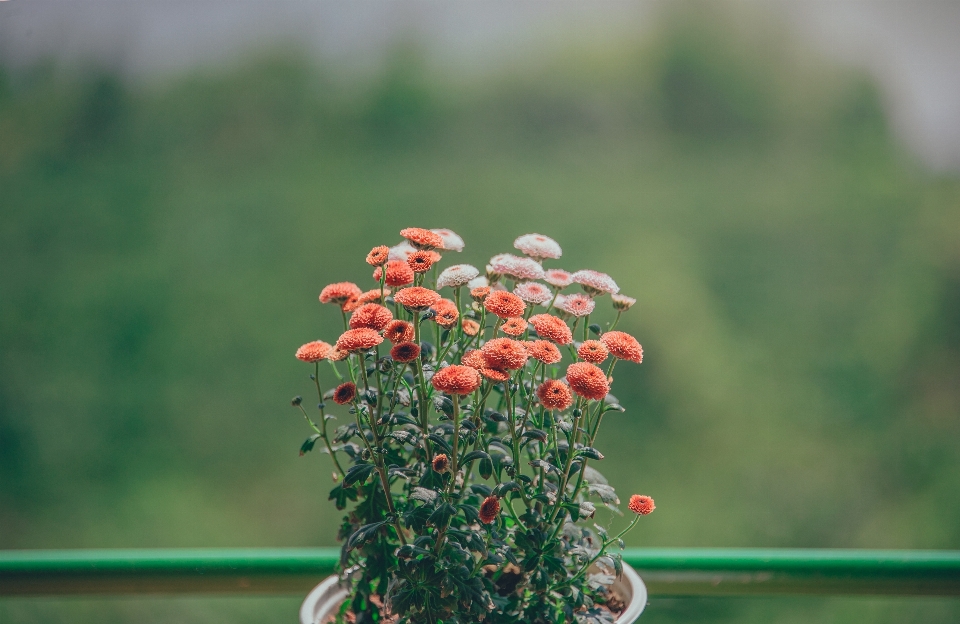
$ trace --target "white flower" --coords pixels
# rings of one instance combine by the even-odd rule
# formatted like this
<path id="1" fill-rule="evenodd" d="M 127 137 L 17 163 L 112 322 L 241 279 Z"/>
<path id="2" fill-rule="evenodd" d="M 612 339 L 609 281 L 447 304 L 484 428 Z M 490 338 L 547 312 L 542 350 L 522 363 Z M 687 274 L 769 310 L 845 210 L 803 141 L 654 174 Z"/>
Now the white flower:
<path id="1" fill-rule="evenodd" d="M 484 276 L 480 276 L 470 280 L 467 284 L 468 288 L 472 289 L 480 287 L 484 287 L 489 286 L 489 280 Z"/>
<path id="2" fill-rule="evenodd" d="M 479 270 L 471 265 L 463 264 L 451 266 L 443 270 L 438 277 L 436 285 L 438 289 L 449 286 L 454 288 L 462 286 L 468 283 L 479 275 Z"/>
<path id="3" fill-rule="evenodd" d="M 513 292 L 526 302 L 534 304 L 541 304 L 551 299 L 553 295 L 550 289 L 542 284 L 532 281 L 528 281 L 517 285 Z"/>
<path id="4" fill-rule="evenodd" d="M 619 288 L 615 281 L 607 274 L 591 270 L 580 270 L 575 272 L 572 276 L 573 281 L 583 286 L 585 291 L 595 294 L 605 293 L 614 294 L 619 292 Z"/>
<path id="5" fill-rule="evenodd" d="M 557 307 L 567 313 L 577 317 L 589 315 L 595 309 L 595 301 L 589 297 L 580 293 L 563 296 L 562 302 L 558 297 Z"/>
<path id="6" fill-rule="evenodd" d="M 546 258 L 555 259 L 560 258 L 562 254 L 562 249 L 556 241 L 549 237 L 538 234 L 526 234 L 517 238 L 514 242 L 514 247 L 532 258 L 542 259 Z"/>
<path id="7" fill-rule="evenodd" d="M 612 294 L 611 296 L 614 308 L 619 311 L 625 311 L 632 307 L 637 301 L 636 299 L 622 294 Z"/>
<path id="8" fill-rule="evenodd" d="M 487 273 L 491 272 L 510 276 L 520 280 L 533 280 L 542 279 L 545 275 L 544 270 L 540 264 L 531 258 L 520 257 L 512 254 L 500 254 L 491 258 Z"/>
<path id="9" fill-rule="evenodd" d="M 431 231 L 439 235 L 443 240 L 441 249 L 451 251 L 462 252 L 465 244 L 461 237 L 451 230 L 447 229 L 432 229 Z"/>
<path id="10" fill-rule="evenodd" d="M 395 246 L 390 248 L 388 259 L 391 260 L 398 260 L 406 262 L 409 256 L 419 250 L 408 241 L 405 240 Z"/>

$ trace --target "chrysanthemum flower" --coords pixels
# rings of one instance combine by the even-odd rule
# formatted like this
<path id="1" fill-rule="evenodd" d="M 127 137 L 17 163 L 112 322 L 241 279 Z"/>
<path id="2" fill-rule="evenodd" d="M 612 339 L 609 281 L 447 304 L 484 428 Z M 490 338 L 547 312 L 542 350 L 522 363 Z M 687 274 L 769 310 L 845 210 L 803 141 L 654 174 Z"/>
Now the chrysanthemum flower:
<path id="1" fill-rule="evenodd" d="M 581 285 L 585 291 L 592 295 L 596 295 L 605 293 L 614 294 L 619 292 L 619 288 L 615 281 L 607 274 L 591 270 L 580 270 L 573 273 L 572 277 L 573 281 Z"/>
<path id="2" fill-rule="evenodd" d="M 472 298 L 476 301 L 481 301 L 490 294 L 491 290 L 490 286 L 482 286 L 471 289 L 470 293 Z"/>
<path id="3" fill-rule="evenodd" d="M 383 342 L 383 338 L 378 331 L 368 328 L 349 329 L 339 337 L 336 343 L 336 348 L 341 351 L 350 352 L 369 350 Z"/>
<path id="4" fill-rule="evenodd" d="M 508 371 L 487 367 L 479 369 L 481 376 L 495 382 L 501 383 L 510 379 L 510 374 Z"/>
<path id="5" fill-rule="evenodd" d="M 384 329 L 384 337 L 388 339 L 391 343 L 397 344 L 414 340 L 415 334 L 415 329 L 412 323 L 401 320 L 392 320 Z"/>
<path id="6" fill-rule="evenodd" d="M 548 287 L 536 282 L 530 281 L 518 284 L 515 288 L 513 292 L 527 303 L 536 304 L 542 304 L 552 299 L 553 294 Z"/>
<path id="7" fill-rule="evenodd" d="M 405 263 L 408 257 L 418 249 L 409 242 L 410 241 L 405 240 L 390 248 L 389 255 L 389 260 L 397 260 Z"/>
<path id="8" fill-rule="evenodd" d="M 593 364 L 586 362 L 577 362 L 570 365 L 567 370 L 566 378 L 573 391 L 585 398 L 600 401 L 609 393 L 609 383 L 605 374 L 600 368 Z"/>
<path id="9" fill-rule="evenodd" d="M 379 331 L 384 329 L 393 319 L 393 315 L 391 311 L 384 306 L 374 303 L 367 303 L 356 309 L 349 321 L 349 326 L 351 329 L 368 328 Z"/>
<path id="10" fill-rule="evenodd" d="M 509 318 L 522 316 L 526 306 L 522 299 L 515 295 L 504 291 L 494 291 L 484 298 L 483 303 L 486 310 L 502 318 Z"/>
<path id="11" fill-rule="evenodd" d="M 533 358 L 545 364 L 553 364 L 559 362 L 562 358 L 560 351 L 554 344 L 546 340 L 526 341 L 525 346 L 529 355 Z"/>
<path id="12" fill-rule="evenodd" d="M 545 273 L 543 267 L 536 261 L 530 258 L 521 257 L 510 254 L 499 254 L 491 259 L 488 271 L 489 278 L 491 268 L 493 273 L 501 275 L 507 275 L 515 278 L 519 280 L 537 280 L 545 277 Z"/>
<path id="13" fill-rule="evenodd" d="M 481 505 L 479 512 L 479 518 L 482 523 L 487 524 L 492 524 L 496 519 L 500 511 L 500 506 L 499 499 L 495 496 L 492 495 L 485 498 Z"/>
<path id="14" fill-rule="evenodd" d="M 451 365 L 437 371 L 430 380 L 436 390 L 447 394 L 462 395 L 469 394 L 479 388 L 482 381 L 480 375 L 476 369 L 467 366 L 457 365 Z"/>
<path id="15" fill-rule="evenodd" d="M 351 354 L 347 351 L 342 351 L 334 347 L 331 350 L 327 357 L 330 361 L 334 362 L 338 362 L 346 359 Z"/>
<path id="16" fill-rule="evenodd" d="M 529 321 L 533 326 L 540 337 L 550 340 L 560 345 L 566 345 L 572 343 L 572 332 L 565 322 L 559 318 L 548 314 L 539 314 L 531 317 Z"/>
<path id="17" fill-rule="evenodd" d="M 431 308 L 434 312 L 434 321 L 443 328 L 449 329 L 455 325 L 459 317 L 459 312 L 455 303 L 448 299 L 442 299 L 435 304 Z"/>
<path id="18" fill-rule="evenodd" d="M 514 241 L 514 247 L 530 257 L 543 260 L 547 258 L 554 259 L 560 258 L 562 253 L 561 247 L 556 241 L 549 237 L 538 234 L 527 234 L 519 237 Z"/>
<path id="19" fill-rule="evenodd" d="M 360 295 L 362 291 L 357 285 L 351 282 L 341 282 L 327 285 L 322 290 L 319 296 L 319 301 L 324 304 L 329 303 L 333 303 L 341 305 L 347 301 L 353 296 Z"/>
<path id="20" fill-rule="evenodd" d="M 489 280 L 484 276 L 479 276 L 472 279 L 467 283 L 467 287 L 472 290 L 473 289 L 481 287 L 489 286 Z"/>
<path id="21" fill-rule="evenodd" d="M 386 246 L 376 246 L 368 254 L 366 258 L 367 263 L 372 266 L 381 266 L 388 261 L 390 249 Z"/>
<path id="22" fill-rule="evenodd" d="M 325 359 L 329 354 L 332 346 L 323 341 L 314 341 L 305 344 L 298 348 L 295 355 L 297 359 L 306 362 L 313 363 Z"/>
<path id="23" fill-rule="evenodd" d="M 438 234 L 426 229 L 420 228 L 406 228 L 400 231 L 401 236 L 411 242 L 416 248 L 428 250 L 443 247 L 443 238 Z"/>
<path id="24" fill-rule="evenodd" d="M 479 323 L 472 319 L 464 319 L 462 323 L 463 330 L 466 335 L 471 337 L 475 336 L 479 333 L 480 327 Z"/>
<path id="25" fill-rule="evenodd" d="M 421 350 L 419 346 L 412 342 L 402 342 L 392 347 L 390 354 L 391 358 L 398 362 L 405 363 L 414 361 L 419 357 Z"/>
<path id="26" fill-rule="evenodd" d="M 509 338 L 497 338 L 487 342 L 481 349 L 488 367 L 503 370 L 515 370 L 523 367 L 529 356 L 523 343 Z"/>
<path id="27" fill-rule="evenodd" d="M 611 296 L 614 309 L 618 311 L 625 311 L 631 308 L 636 303 L 637 299 L 621 294 L 612 294 Z"/>
<path id="28" fill-rule="evenodd" d="M 439 248 L 447 251 L 451 251 L 462 252 L 465 244 L 462 238 L 451 230 L 447 229 L 431 229 L 432 232 L 438 234 L 442 240 L 442 244 Z"/>
<path id="29" fill-rule="evenodd" d="M 594 364 L 598 364 L 604 361 L 607 357 L 609 352 L 602 342 L 595 340 L 588 340 L 583 342 L 577 352 L 579 357 L 583 360 Z"/>
<path id="30" fill-rule="evenodd" d="M 445 454 L 438 454 L 434 456 L 432 463 L 432 468 L 435 472 L 440 473 L 444 473 L 450 470 L 450 464 L 448 456 Z"/>
<path id="31" fill-rule="evenodd" d="M 369 290 L 358 295 L 351 297 L 347 302 L 343 304 L 342 309 L 347 312 L 352 312 L 365 304 L 377 301 L 380 299 L 381 293 L 379 288 L 375 289 Z M 390 288 L 384 288 L 383 295 L 386 296 L 390 294 Z"/>
<path id="32" fill-rule="evenodd" d="M 546 409 L 559 410 L 565 410 L 572 404 L 572 395 L 570 387 L 565 383 L 559 380 L 549 379 L 539 386 L 536 393 L 541 403 Z"/>
<path id="33" fill-rule="evenodd" d="M 570 285 L 573 281 L 572 274 L 561 269 L 549 269 L 545 271 L 544 281 L 545 281 L 549 284 L 558 288 L 563 288 Z"/>
<path id="34" fill-rule="evenodd" d="M 653 512 L 655 509 L 654 499 L 648 496 L 642 495 L 632 495 L 629 500 L 628 507 L 630 510 L 639 515 L 647 515 Z"/>
<path id="35" fill-rule="evenodd" d="M 402 289 L 397 292 L 394 296 L 395 300 L 409 310 L 421 311 L 426 309 L 437 303 L 442 298 L 437 292 L 424 287 L 415 286 Z"/>
<path id="36" fill-rule="evenodd" d="M 413 283 L 414 279 L 414 273 L 412 268 L 408 265 L 406 261 L 396 260 L 390 260 L 386 265 L 386 273 L 385 284 L 394 287 L 398 287 Z M 373 279 L 380 282 L 383 268 L 378 267 L 374 270 Z"/>
<path id="37" fill-rule="evenodd" d="M 514 317 L 509 319 L 501 325 L 500 330 L 504 333 L 511 336 L 518 336 L 524 333 L 528 325 L 527 321 L 520 317 Z"/>
<path id="38" fill-rule="evenodd" d="M 479 370 L 487 366 L 486 361 L 482 353 L 479 349 L 471 349 L 464 354 L 461 359 L 461 363 L 466 366 Z"/>
<path id="39" fill-rule="evenodd" d="M 632 336 L 624 332 L 618 331 L 610 331 L 602 335 L 600 339 L 614 357 L 624 360 L 628 360 L 640 364 L 643 359 L 643 352 L 642 347 L 638 341 Z"/>
<path id="40" fill-rule="evenodd" d="M 479 270 L 475 267 L 465 264 L 461 264 L 448 267 L 441 272 L 437 280 L 437 288 L 449 287 L 456 288 L 460 287 L 468 283 L 479 275 Z"/>
<path id="41" fill-rule="evenodd" d="M 335 389 L 333 397 L 334 402 L 340 405 L 343 405 L 352 402 L 356 396 L 356 387 L 354 383 L 350 382 L 347 382 L 340 385 Z"/>
<path id="42" fill-rule="evenodd" d="M 441 259 L 441 255 L 434 251 L 424 250 L 420 250 L 410 255 L 407 259 L 407 263 L 415 273 L 425 273 L 437 262 Z"/>
<path id="43" fill-rule="evenodd" d="M 591 313 L 595 307 L 595 301 L 589 297 L 580 293 L 576 293 L 562 297 L 558 297 L 556 307 L 567 313 L 577 317 L 582 317 Z"/>

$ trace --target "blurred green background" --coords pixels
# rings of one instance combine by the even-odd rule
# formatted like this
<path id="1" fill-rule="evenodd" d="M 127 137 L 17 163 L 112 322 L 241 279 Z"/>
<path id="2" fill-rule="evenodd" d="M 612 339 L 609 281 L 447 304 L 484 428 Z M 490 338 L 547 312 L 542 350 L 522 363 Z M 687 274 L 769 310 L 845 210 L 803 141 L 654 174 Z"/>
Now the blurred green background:
<path id="1" fill-rule="evenodd" d="M 373 286 L 363 257 L 374 244 L 395 244 L 402 226 L 449 227 L 464 236 L 468 247 L 452 260 L 481 265 L 527 231 L 551 235 L 565 248 L 559 267 L 608 271 L 639 304 L 621 322 L 646 348 L 642 366 L 618 366 L 614 392 L 628 410 L 607 420 L 599 446 L 609 459 L 600 467 L 622 495 L 640 491 L 656 497 L 658 508 L 627 541 L 632 546 L 960 548 L 960 180 L 928 172 L 893 140 L 878 89 L 864 74 L 834 67 L 775 33 L 754 34 L 721 16 L 693 12 L 673 15 L 640 41 L 571 46 L 543 61 L 463 78 L 432 69 L 414 43 L 392 47 L 376 76 L 352 79 L 298 50 L 263 51 L 231 65 L 133 86 L 110 70 L 62 75 L 46 64 L 0 73 L 0 548 L 333 546 L 338 512 L 325 500 L 331 485 L 329 459 L 317 453 L 297 457 L 307 429 L 288 399 L 310 391 L 307 368 L 292 357 L 303 341 L 336 338 L 340 318 L 315 300 L 323 284 L 346 279 Z M 654 600 L 643 622 L 958 622 L 960 601 L 925 599 L 755 599 Z M 0 601 L 1 622 L 290 622 L 300 599 L 295 598 L 19 599 Z"/>

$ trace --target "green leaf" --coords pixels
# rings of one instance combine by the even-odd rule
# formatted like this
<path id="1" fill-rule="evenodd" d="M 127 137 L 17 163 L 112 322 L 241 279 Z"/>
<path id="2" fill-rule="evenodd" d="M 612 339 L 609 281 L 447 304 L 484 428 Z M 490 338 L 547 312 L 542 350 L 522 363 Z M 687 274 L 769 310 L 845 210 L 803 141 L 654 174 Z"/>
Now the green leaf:
<path id="1" fill-rule="evenodd" d="M 311 451 L 314 447 L 317 440 L 321 437 L 320 434 L 313 434 L 305 440 L 300 449 L 299 455 L 302 456 L 307 452 Z"/>
<path id="2" fill-rule="evenodd" d="M 344 487 L 349 486 L 355 483 L 363 483 L 367 478 L 375 469 L 375 465 L 371 464 L 356 464 L 349 469 L 344 477 L 343 482 Z"/>
<path id="3" fill-rule="evenodd" d="M 497 496 L 498 498 L 502 498 L 505 494 L 512 490 L 519 492 L 521 491 L 521 486 L 517 482 L 513 481 L 508 481 L 498 485 L 493 491 L 493 495 Z"/>
<path id="4" fill-rule="evenodd" d="M 357 531 L 352 534 L 347 542 L 347 550 L 352 550 L 372 539 L 380 528 L 387 522 L 381 521 L 362 526 Z"/>
<path id="5" fill-rule="evenodd" d="M 428 523 L 438 527 L 446 526 L 449 519 L 458 512 L 452 504 L 444 503 L 437 507 L 428 519 Z"/>
<path id="6" fill-rule="evenodd" d="M 493 461 L 489 458 L 481 459 L 479 466 L 479 473 L 481 477 L 485 480 L 490 479 L 493 473 Z"/>
<path id="7" fill-rule="evenodd" d="M 443 438 L 437 434 L 430 434 L 428 437 L 433 443 L 440 447 L 443 452 L 448 455 L 448 456 L 452 454 L 452 450 L 448 442 Z"/>
<path id="8" fill-rule="evenodd" d="M 594 448 L 590 447 L 586 447 L 576 452 L 575 456 L 580 456 L 596 460 L 602 460 L 604 457 L 604 455 Z"/>
<path id="9" fill-rule="evenodd" d="M 477 459 L 485 459 L 489 460 L 490 458 L 489 454 L 484 451 L 480 450 L 476 450 L 470 452 L 463 456 L 461 463 L 464 464 Z"/>

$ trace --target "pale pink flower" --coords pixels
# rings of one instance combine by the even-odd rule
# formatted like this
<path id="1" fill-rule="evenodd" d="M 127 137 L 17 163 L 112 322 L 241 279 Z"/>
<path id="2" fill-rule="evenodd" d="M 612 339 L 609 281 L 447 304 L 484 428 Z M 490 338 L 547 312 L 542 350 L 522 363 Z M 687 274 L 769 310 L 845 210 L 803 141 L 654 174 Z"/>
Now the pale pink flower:
<path id="1" fill-rule="evenodd" d="M 480 276 L 472 279 L 467 283 L 467 287 L 471 290 L 475 288 L 489 286 L 489 280 L 484 276 Z"/>
<path id="2" fill-rule="evenodd" d="M 537 259 L 556 259 L 561 257 L 562 253 L 562 249 L 556 241 L 549 237 L 538 234 L 528 234 L 518 237 L 514 242 L 514 247 L 530 257 Z"/>
<path id="3" fill-rule="evenodd" d="M 493 273 L 509 276 L 519 280 L 533 280 L 542 279 L 545 275 L 544 270 L 538 262 L 530 258 L 521 257 L 510 254 L 499 254 L 491 259 L 488 269 L 488 275 L 492 271 Z"/>
<path id="4" fill-rule="evenodd" d="M 405 240 L 395 246 L 390 248 L 389 253 L 389 260 L 398 260 L 404 262 L 406 262 L 409 256 L 418 251 L 408 240 Z"/>
<path id="5" fill-rule="evenodd" d="M 439 235 L 443 241 L 440 249 L 447 251 L 451 251 L 462 252 L 465 244 L 462 238 L 451 230 L 447 229 L 432 229 L 431 231 Z"/>
<path id="6" fill-rule="evenodd" d="M 549 269 L 545 271 L 545 276 L 544 280 L 549 284 L 558 288 L 563 288 L 570 285 L 573 281 L 572 274 L 561 269 Z"/>
<path id="7" fill-rule="evenodd" d="M 533 304 L 541 304 L 550 300 L 554 296 L 549 288 L 537 282 L 529 281 L 517 285 L 513 292 L 526 302 Z"/>
<path id="8" fill-rule="evenodd" d="M 611 296 L 614 308 L 618 311 L 625 311 L 632 307 L 637 301 L 636 299 L 622 294 L 612 294 Z"/>
<path id="9" fill-rule="evenodd" d="M 478 277 L 479 273 L 478 269 L 470 265 L 464 264 L 461 264 L 448 267 L 441 272 L 437 280 L 437 288 L 450 287 L 455 288 L 463 286 L 467 284 L 472 280 Z"/>
<path id="10" fill-rule="evenodd" d="M 586 295 L 579 293 L 569 295 L 565 296 L 561 301 L 558 297 L 557 307 L 567 313 L 577 317 L 582 317 L 590 314 L 595 309 L 595 301 Z"/>
<path id="11" fill-rule="evenodd" d="M 573 281 L 584 287 L 584 290 L 593 295 L 605 293 L 614 294 L 619 292 L 619 288 L 615 281 L 607 274 L 591 270 L 580 270 L 575 272 L 572 276 Z"/>

